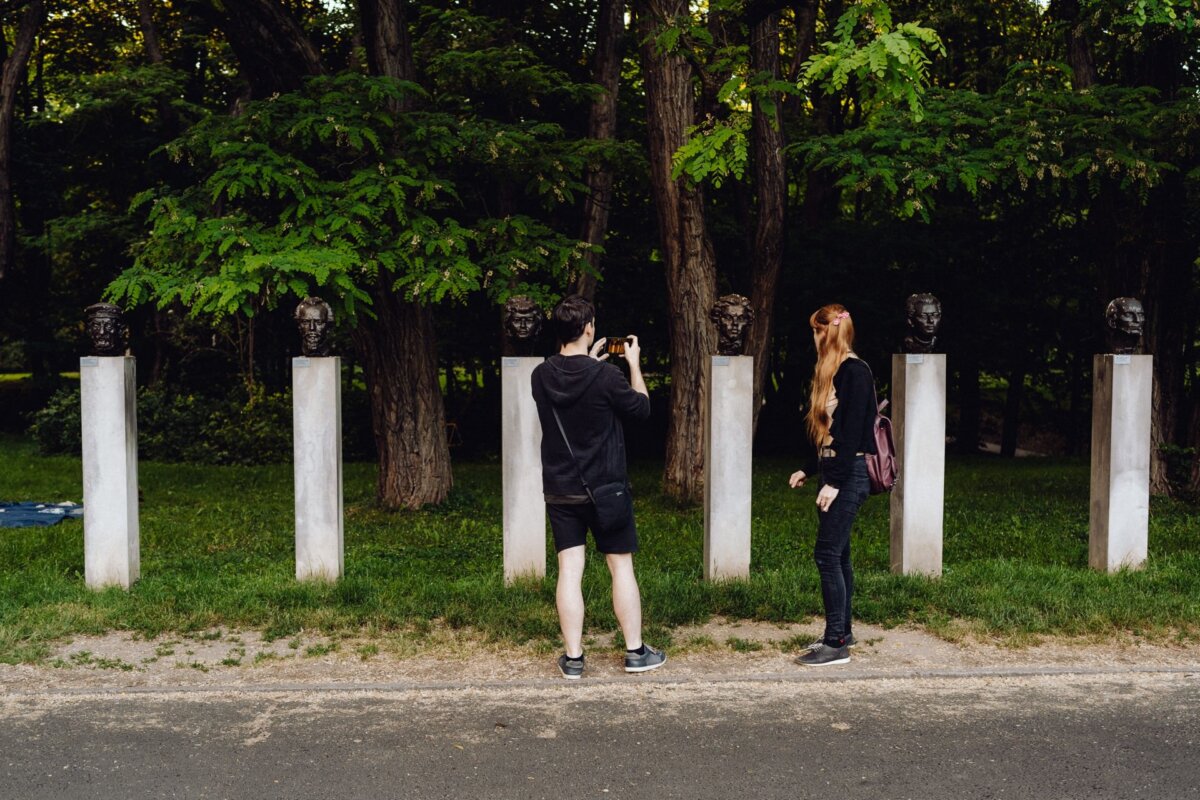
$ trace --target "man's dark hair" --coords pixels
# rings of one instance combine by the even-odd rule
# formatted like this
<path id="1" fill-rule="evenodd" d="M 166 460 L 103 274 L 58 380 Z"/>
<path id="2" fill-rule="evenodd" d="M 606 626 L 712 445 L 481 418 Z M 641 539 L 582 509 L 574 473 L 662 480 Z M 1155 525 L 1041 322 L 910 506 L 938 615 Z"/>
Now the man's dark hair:
<path id="1" fill-rule="evenodd" d="M 582 335 L 587 324 L 594 321 L 595 313 L 593 305 L 581 295 L 569 295 L 557 304 L 552 313 L 551 320 L 555 335 L 561 346 L 574 341 Z"/>

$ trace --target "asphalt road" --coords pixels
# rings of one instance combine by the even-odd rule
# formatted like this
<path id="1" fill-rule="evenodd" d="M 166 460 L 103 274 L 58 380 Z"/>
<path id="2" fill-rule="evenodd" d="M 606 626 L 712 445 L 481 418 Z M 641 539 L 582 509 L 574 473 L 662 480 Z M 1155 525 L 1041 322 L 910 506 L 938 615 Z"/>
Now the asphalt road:
<path id="1" fill-rule="evenodd" d="M 658 683 L 628 681 L 345 690 L 309 689 L 243 691 L 233 686 L 206 691 L 78 694 L 51 691 L 0 695 L 0 800 L 35 798 L 400 798 L 876 798 L 928 800 L 976 798 L 1200 798 L 1200 673 L 874 679 L 829 682 L 806 680 Z"/>

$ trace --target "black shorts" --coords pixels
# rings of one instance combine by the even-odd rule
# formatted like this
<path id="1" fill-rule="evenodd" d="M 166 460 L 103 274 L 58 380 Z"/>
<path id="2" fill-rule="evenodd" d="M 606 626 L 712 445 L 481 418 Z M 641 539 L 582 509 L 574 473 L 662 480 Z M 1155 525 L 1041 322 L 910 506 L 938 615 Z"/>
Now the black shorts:
<path id="1" fill-rule="evenodd" d="M 547 504 L 547 510 L 553 534 L 556 552 L 586 544 L 587 531 L 591 529 L 598 551 L 607 554 L 634 553 L 638 551 L 638 538 L 635 523 L 632 518 L 627 528 L 618 532 L 603 534 L 597 533 L 595 507 L 590 502 L 582 504 Z"/>

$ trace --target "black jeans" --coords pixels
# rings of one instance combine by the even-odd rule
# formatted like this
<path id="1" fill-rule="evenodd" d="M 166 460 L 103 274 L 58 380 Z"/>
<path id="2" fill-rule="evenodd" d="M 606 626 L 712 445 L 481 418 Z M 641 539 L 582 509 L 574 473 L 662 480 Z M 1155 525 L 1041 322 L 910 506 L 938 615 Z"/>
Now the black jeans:
<path id="1" fill-rule="evenodd" d="M 822 595 L 826 619 L 824 638 L 826 643 L 831 645 L 851 633 L 853 581 L 853 570 L 851 564 L 850 534 L 857 512 L 869 495 L 870 485 L 864 457 L 859 456 L 854 462 L 849 480 L 845 481 L 827 512 L 817 511 L 819 524 L 814 556 L 820 574 Z M 826 485 L 822 477 L 818 486 Z"/>

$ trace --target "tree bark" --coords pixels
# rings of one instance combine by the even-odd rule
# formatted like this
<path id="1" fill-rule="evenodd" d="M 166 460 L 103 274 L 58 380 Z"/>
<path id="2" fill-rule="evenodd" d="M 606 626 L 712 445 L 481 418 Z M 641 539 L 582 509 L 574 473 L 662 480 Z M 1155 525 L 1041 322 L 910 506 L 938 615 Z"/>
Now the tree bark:
<path id="1" fill-rule="evenodd" d="M 17 33 L 12 49 L 7 55 L 0 70 L 0 280 L 3 279 L 15 256 L 16 230 L 15 205 L 12 191 L 11 168 L 12 129 L 17 91 L 25 73 L 37 31 L 45 17 L 45 0 L 34 0 L 26 9 L 19 22 Z"/>
<path id="2" fill-rule="evenodd" d="M 661 51 L 653 40 L 664 27 L 685 18 L 689 10 L 687 0 L 643 0 L 638 6 L 646 96 L 651 184 L 664 259 L 670 321 L 671 411 L 668 427 L 664 489 L 668 495 L 682 502 L 697 502 L 703 498 L 705 398 L 709 356 L 716 352 L 716 333 L 709 316 L 716 292 L 715 258 L 705 225 L 703 196 L 699 188 L 671 179 L 672 156 L 687 140 L 688 129 L 694 124 L 695 103 L 691 68 L 680 54 Z"/>
<path id="3" fill-rule="evenodd" d="M 384 507 L 392 509 L 416 509 L 426 504 L 442 502 L 452 486 L 452 474 L 445 427 L 444 403 L 439 384 L 432 313 L 427 306 L 401 301 L 394 293 L 381 286 L 375 291 L 373 309 L 378 317 L 371 324 L 359 324 L 353 335 L 364 368 L 378 459 L 377 498 Z"/>
<path id="4" fill-rule="evenodd" d="M 361 321 L 354 336 L 363 363 L 371 407 L 378 462 L 377 498 L 384 507 L 413 509 L 445 500 L 453 483 L 445 420 L 445 404 L 438 378 L 437 346 L 432 309 L 425 305 L 404 300 L 391 289 L 391 276 L 381 273 L 374 291 L 375 318 Z M 371 73 L 401 80 L 413 80 L 414 68 L 403 0 L 358 0 L 368 65 Z M 411 110 L 411 100 L 406 97 L 397 104 L 393 112 L 402 113 Z"/>
<path id="5" fill-rule="evenodd" d="M 1098 83 L 1098 75 L 1091 45 L 1087 35 L 1087 26 L 1079 0 L 1059 0 L 1056 16 L 1065 23 L 1065 32 L 1067 59 L 1073 71 L 1073 87 L 1078 91 L 1086 90 Z"/>
<path id="6" fill-rule="evenodd" d="M 594 98 L 590 111 L 588 133 L 589 140 L 608 141 L 614 138 L 616 128 L 622 40 L 624 33 L 624 0 L 600 0 L 597 22 L 597 40 L 593 63 L 593 82 L 602 87 L 602 92 Z M 586 178 L 588 190 L 584 206 L 580 239 L 591 245 L 602 246 L 605 240 L 612 197 L 613 172 L 603 162 L 589 165 Z M 597 281 L 596 275 L 581 273 L 572 290 L 590 300 L 594 299 Z M 598 274 L 602 254 L 590 251 L 585 255 L 589 267 Z"/>
<path id="7" fill-rule="evenodd" d="M 1024 396 L 1026 374 L 1024 370 L 1017 368 L 1010 373 L 1002 426 L 1002 434 L 1000 446 L 1000 455 L 1004 457 L 1015 457 L 1018 443 L 1020 415 L 1021 408 Z"/>
<path id="8" fill-rule="evenodd" d="M 752 255 L 753 262 L 751 302 L 755 317 L 747 333 L 746 354 L 754 357 L 753 422 L 755 432 L 763 400 L 765 380 L 769 372 L 775 298 L 783 260 L 784 240 L 784 222 L 787 194 L 787 175 L 783 152 L 784 142 L 781 114 L 782 96 L 773 92 L 768 102 L 756 95 L 753 101 L 751 141 L 757 204 Z M 750 23 L 750 68 L 752 74 L 766 73 L 774 80 L 780 77 L 778 13 L 770 13 Z"/>
<path id="9" fill-rule="evenodd" d="M 213 0 L 201 0 L 197 6 L 198 12 L 221 30 L 229 42 L 248 82 L 251 99 L 262 99 L 276 92 L 287 92 L 300 88 L 305 77 L 319 75 L 323 72 L 319 53 L 296 19 L 276 0 L 239 0 L 232 2 Z"/>

